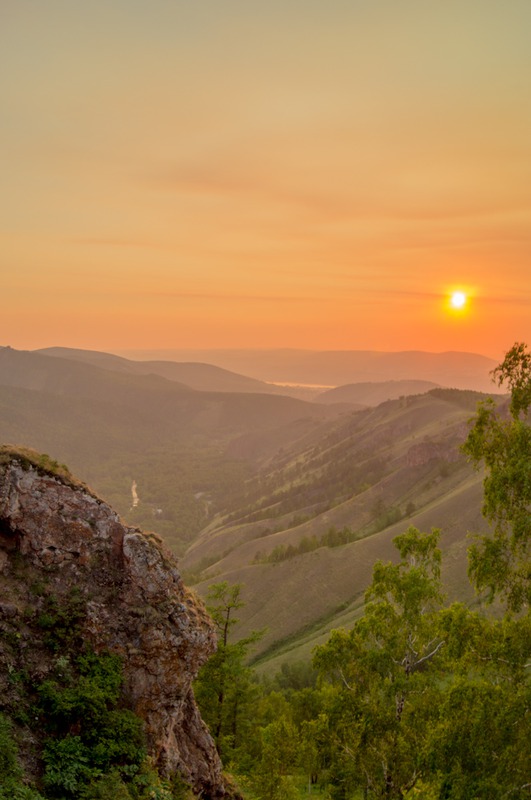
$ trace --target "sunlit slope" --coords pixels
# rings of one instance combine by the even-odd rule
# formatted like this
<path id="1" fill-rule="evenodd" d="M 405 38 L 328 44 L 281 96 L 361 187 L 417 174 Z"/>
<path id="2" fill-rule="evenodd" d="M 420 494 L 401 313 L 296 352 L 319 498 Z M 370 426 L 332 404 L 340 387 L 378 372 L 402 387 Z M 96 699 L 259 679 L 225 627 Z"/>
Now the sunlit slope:
<path id="1" fill-rule="evenodd" d="M 257 651 L 267 653 L 276 646 L 284 656 L 297 657 L 334 626 L 355 614 L 371 577 L 374 561 L 393 557 L 392 538 L 411 524 L 423 529 L 441 527 L 445 583 L 451 597 L 471 596 L 466 575 L 466 533 L 486 529 L 481 516 L 481 477 L 471 469 L 459 452 L 479 396 L 468 392 L 437 390 L 425 395 L 394 401 L 330 424 L 323 439 L 304 443 L 276 458 L 248 487 L 246 500 L 238 511 L 210 525 L 191 546 L 182 563 L 198 581 L 198 589 L 203 594 L 211 581 L 244 582 L 246 606 L 242 613 L 241 633 L 266 626 L 270 627 Z"/>

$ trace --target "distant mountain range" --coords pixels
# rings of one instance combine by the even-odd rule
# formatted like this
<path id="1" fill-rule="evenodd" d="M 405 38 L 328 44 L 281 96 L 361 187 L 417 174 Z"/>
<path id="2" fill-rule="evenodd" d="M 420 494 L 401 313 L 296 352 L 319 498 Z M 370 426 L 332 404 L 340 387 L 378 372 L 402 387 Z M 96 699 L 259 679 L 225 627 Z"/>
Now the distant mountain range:
<path id="1" fill-rule="evenodd" d="M 389 352 L 367 351 L 320 351 L 289 349 L 265 350 L 199 350 L 133 351 L 123 354 L 136 358 L 170 358 L 177 361 L 201 361 L 241 373 L 263 381 L 288 384 L 299 384 L 321 387 L 336 387 L 341 385 L 363 382 L 378 382 L 390 380 L 426 380 L 448 388 L 471 389 L 477 391 L 490 392 L 494 389 L 490 374 L 497 362 L 484 356 L 472 353 L 458 352 L 431 353 L 420 351 Z"/>
<path id="2" fill-rule="evenodd" d="M 58 347 L 52 347 L 33 351 L 37 354 L 81 362 L 114 372 L 136 375 L 156 375 L 199 391 L 277 394 L 301 397 L 300 387 L 289 385 L 281 386 L 246 376 L 211 364 L 195 362 L 151 361 L 136 361 L 104 352 Z M 302 392 L 302 399 L 313 400 L 320 403 L 348 403 L 359 407 L 376 405 L 388 399 L 393 399 L 402 395 L 423 393 L 440 385 L 431 381 L 413 380 L 381 380 L 377 381 L 352 383 L 344 386 L 338 386 L 323 392 L 315 385 L 312 391 Z"/>

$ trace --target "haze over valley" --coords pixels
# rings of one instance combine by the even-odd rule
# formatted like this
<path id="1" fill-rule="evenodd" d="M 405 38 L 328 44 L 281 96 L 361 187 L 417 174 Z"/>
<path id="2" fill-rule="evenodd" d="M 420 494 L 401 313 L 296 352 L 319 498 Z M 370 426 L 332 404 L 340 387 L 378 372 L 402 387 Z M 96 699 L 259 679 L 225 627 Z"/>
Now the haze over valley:
<path id="1" fill-rule="evenodd" d="M 36 449 L 64 462 L 130 522 L 159 533 L 180 558 L 186 577 L 204 596 L 213 580 L 243 584 L 246 606 L 241 618 L 241 632 L 268 627 L 255 655 L 270 654 L 274 664 L 309 657 L 312 648 L 334 627 L 357 617 L 375 559 L 392 557 L 392 538 L 406 526 L 442 527 L 446 585 L 453 597 L 470 597 L 466 573 L 467 533 L 485 528 L 481 515 L 481 478 L 458 452 L 481 394 L 474 389 L 492 384 L 489 359 L 471 354 L 386 353 L 280 353 L 276 374 L 272 354 L 239 353 L 239 360 L 262 362 L 255 370 L 293 378 L 291 390 L 297 394 L 296 379 L 310 374 L 320 380 L 339 374 L 350 383 L 314 393 L 311 400 L 281 394 L 281 387 L 209 363 L 131 360 L 108 353 L 56 347 L 32 352 L 0 348 L 0 439 Z M 439 380 L 413 379 L 417 373 Z"/>

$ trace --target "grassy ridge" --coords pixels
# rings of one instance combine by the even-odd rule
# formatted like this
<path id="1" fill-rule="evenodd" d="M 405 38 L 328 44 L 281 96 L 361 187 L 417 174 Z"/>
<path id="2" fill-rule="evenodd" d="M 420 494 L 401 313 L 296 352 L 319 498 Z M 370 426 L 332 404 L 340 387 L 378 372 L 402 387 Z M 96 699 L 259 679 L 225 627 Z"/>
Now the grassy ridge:
<path id="1" fill-rule="evenodd" d="M 423 530 L 442 526 L 441 544 L 445 557 L 443 570 L 447 591 L 452 598 L 471 598 L 466 572 L 467 532 L 486 528 L 481 516 L 481 477 L 473 471 L 458 451 L 479 396 L 473 393 L 438 389 L 426 395 L 401 399 L 332 422 L 314 434 L 277 456 L 241 490 L 242 505 L 209 525 L 187 551 L 182 564 L 197 581 L 198 592 L 204 593 L 213 581 L 243 582 L 246 606 L 240 625 L 241 634 L 270 625 L 257 653 L 260 665 L 277 669 L 281 662 L 307 657 L 314 645 L 323 642 L 332 628 L 355 620 L 375 561 L 392 557 L 392 539 L 411 523 Z M 350 542 L 337 546 L 325 546 L 333 529 L 340 531 L 348 527 Z M 291 555 L 276 559 L 278 552 Z"/>

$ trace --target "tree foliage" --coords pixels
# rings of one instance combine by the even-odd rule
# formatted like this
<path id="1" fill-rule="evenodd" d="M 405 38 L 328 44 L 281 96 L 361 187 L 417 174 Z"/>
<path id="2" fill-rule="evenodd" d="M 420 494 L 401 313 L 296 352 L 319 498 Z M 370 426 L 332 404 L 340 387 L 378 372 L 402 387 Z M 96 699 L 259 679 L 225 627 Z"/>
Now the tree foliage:
<path id="1" fill-rule="evenodd" d="M 195 684 L 194 690 L 203 718 L 209 727 L 220 754 L 226 763 L 233 760 L 248 731 L 251 715 L 251 706 L 255 692 L 251 669 L 245 663 L 251 645 L 259 639 L 261 632 L 254 632 L 250 636 L 235 641 L 231 641 L 231 631 L 238 620 L 235 614 L 243 604 L 240 584 L 231 585 L 226 581 L 212 584 L 207 595 L 207 608 L 215 623 L 218 636 L 217 651 L 202 668 Z"/>
<path id="2" fill-rule="evenodd" d="M 531 533 L 531 427 L 529 423 L 529 407 L 531 403 L 531 355 L 524 344 L 515 344 L 493 373 L 499 385 L 507 384 L 512 392 L 508 410 L 489 399 L 479 404 L 473 426 L 463 447 L 464 451 L 476 465 L 485 464 L 483 514 L 493 527 L 493 535 L 479 538 L 469 551 L 469 573 L 478 591 L 486 591 L 489 603 L 497 596 L 505 601 L 509 610 L 518 611 L 531 602 L 531 567 L 529 557 L 529 545 Z"/>
<path id="3" fill-rule="evenodd" d="M 425 754 L 423 743 L 434 715 L 437 687 L 434 679 L 444 641 L 438 635 L 436 616 L 441 601 L 439 531 L 424 534 L 412 527 L 394 540 L 402 560 L 397 564 L 378 562 L 374 567 L 372 583 L 367 591 L 365 613 L 350 631 L 334 631 L 326 644 L 316 650 L 315 665 L 339 686 L 339 703 L 334 726 L 338 740 L 338 766 L 343 774 L 343 781 L 362 786 L 376 798 L 402 798 L 416 783 L 422 773 Z"/>

